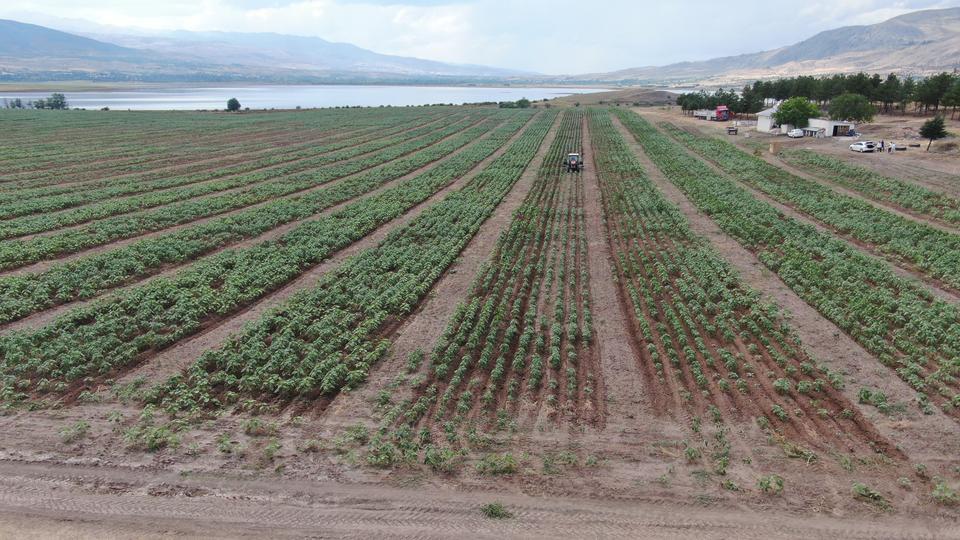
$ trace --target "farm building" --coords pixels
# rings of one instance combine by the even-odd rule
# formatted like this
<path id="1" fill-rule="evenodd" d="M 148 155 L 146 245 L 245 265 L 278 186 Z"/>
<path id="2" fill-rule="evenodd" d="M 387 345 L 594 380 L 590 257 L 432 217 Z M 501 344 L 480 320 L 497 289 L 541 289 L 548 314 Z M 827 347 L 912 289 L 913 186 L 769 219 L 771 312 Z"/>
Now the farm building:
<path id="1" fill-rule="evenodd" d="M 854 123 L 846 121 L 838 121 L 822 118 L 810 118 L 807 128 L 803 128 L 806 136 L 815 137 L 823 137 L 844 136 L 854 130 Z M 785 133 L 794 127 L 787 125 L 782 126 L 778 124 L 774 116 L 778 109 L 780 104 L 776 103 L 775 105 L 758 113 L 757 116 L 757 131 L 764 133 Z"/>
<path id="2" fill-rule="evenodd" d="M 846 136 L 849 132 L 854 130 L 854 123 L 846 121 L 838 121 L 821 118 L 810 118 L 807 128 L 804 128 L 805 136 L 831 137 L 838 136 Z"/>
<path id="3" fill-rule="evenodd" d="M 779 107 L 779 102 L 771 107 L 762 111 L 757 114 L 757 131 L 764 133 L 769 133 L 774 129 L 780 127 L 774 118 L 774 115 L 777 111 Z"/>

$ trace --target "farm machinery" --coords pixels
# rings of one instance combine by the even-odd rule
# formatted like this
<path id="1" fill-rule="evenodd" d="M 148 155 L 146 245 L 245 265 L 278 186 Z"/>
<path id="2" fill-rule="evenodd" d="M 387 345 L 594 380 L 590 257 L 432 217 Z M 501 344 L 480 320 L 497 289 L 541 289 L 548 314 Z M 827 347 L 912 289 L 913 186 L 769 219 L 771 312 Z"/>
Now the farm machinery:
<path id="1" fill-rule="evenodd" d="M 583 161 L 581 156 L 577 153 L 569 153 L 564 161 L 567 172 L 579 172 L 583 170 Z"/>

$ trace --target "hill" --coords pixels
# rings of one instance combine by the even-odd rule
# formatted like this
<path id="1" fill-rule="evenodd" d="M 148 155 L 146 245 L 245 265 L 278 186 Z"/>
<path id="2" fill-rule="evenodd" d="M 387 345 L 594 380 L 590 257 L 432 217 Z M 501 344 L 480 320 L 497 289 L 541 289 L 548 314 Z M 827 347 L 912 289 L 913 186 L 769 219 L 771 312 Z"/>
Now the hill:
<path id="1" fill-rule="evenodd" d="M 610 81 L 625 83 L 685 82 L 718 83 L 799 74 L 822 74 L 860 71 L 920 74 L 954 69 L 960 65 L 960 8 L 919 11 L 902 15 L 874 25 L 848 26 L 822 32 L 798 43 L 769 51 L 718 58 L 704 61 L 678 63 L 669 65 L 634 68 L 607 73 L 595 73 L 565 77 L 569 80 Z"/>
<path id="2" fill-rule="evenodd" d="M 483 66 L 459 65 L 408 57 L 380 54 L 351 44 L 331 42 L 318 37 L 296 36 L 271 33 L 201 32 L 177 31 L 153 36 L 113 34 L 100 34 L 91 36 L 104 41 L 135 49 L 148 50 L 218 65 L 240 65 L 259 68 L 316 71 L 370 73 L 403 75 L 485 77 L 501 77 L 521 75 L 520 72 Z"/>
<path id="3" fill-rule="evenodd" d="M 6 58 L 23 60 L 41 58 L 56 58 L 118 60 L 135 62 L 147 60 L 150 56 L 140 51 L 36 25 L 9 20 L 0 19 L 0 58 Z"/>
<path id="4" fill-rule="evenodd" d="M 154 35 L 91 34 L 84 36 L 36 25 L 0 19 L 0 80 L 15 81 L 86 79 L 120 81 L 247 81 L 279 83 L 366 82 L 480 82 L 503 79 L 524 75 L 516 71 L 473 65 L 458 65 L 415 58 L 379 54 L 350 44 L 329 42 L 320 38 L 264 33 L 194 32 L 180 31 Z"/>

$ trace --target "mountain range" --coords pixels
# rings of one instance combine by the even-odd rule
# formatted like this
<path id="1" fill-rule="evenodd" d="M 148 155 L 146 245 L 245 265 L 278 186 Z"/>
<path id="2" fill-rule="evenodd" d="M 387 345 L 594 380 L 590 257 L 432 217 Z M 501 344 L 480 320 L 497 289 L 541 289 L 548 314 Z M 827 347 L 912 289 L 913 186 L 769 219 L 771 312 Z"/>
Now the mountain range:
<path id="1" fill-rule="evenodd" d="M 847 26 L 822 32 L 798 43 L 773 50 L 694 62 L 684 62 L 663 66 L 640 67 L 612 72 L 577 75 L 562 79 L 627 83 L 726 83 L 801 74 L 820 75 L 863 71 L 883 74 L 893 72 L 918 75 L 960 69 L 960 7 L 912 12 L 872 25 Z"/>
<path id="2" fill-rule="evenodd" d="M 279 83 L 353 82 L 358 83 L 451 83 L 636 84 L 722 84 L 803 73 L 816 75 L 861 71 L 884 73 L 923 74 L 960 68 L 960 8 L 916 11 L 874 25 L 848 26 L 822 32 L 798 43 L 773 50 L 709 60 L 625 69 L 613 72 L 551 76 L 476 65 L 459 65 L 421 59 L 381 54 L 349 44 L 332 42 L 319 38 L 266 33 L 207 32 L 119 32 L 114 28 L 85 23 L 86 31 L 70 32 L 9 20 L 0 20 L 0 80 L 53 80 L 76 79 L 120 81 L 197 82 L 237 81 Z"/>
<path id="3" fill-rule="evenodd" d="M 537 75 L 513 70 L 473 65 L 452 64 L 415 58 L 380 54 L 347 43 L 336 43 L 317 38 L 268 33 L 202 32 L 177 31 L 157 34 L 89 33 L 82 35 L 0 18 L 0 80 L 55 80 L 74 79 L 161 81 L 249 81 L 302 83 L 317 82 L 423 82 L 500 80 Z"/>

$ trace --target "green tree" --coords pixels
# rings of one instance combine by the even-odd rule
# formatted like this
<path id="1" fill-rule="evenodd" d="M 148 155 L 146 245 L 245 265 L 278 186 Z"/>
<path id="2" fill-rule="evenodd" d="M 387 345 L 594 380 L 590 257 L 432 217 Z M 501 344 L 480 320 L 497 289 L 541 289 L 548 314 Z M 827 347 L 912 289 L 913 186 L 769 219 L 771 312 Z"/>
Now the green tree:
<path id="1" fill-rule="evenodd" d="M 916 98 L 917 85 L 915 79 L 908 77 L 903 80 L 903 81 L 900 87 L 900 91 L 897 97 L 901 108 L 901 112 L 905 113 L 908 104 L 913 102 Z"/>
<path id="2" fill-rule="evenodd" d="M 958 108 L 960 108 L 960 79 L 958 79 L 944 96 L 943 101 L 944 106 L 950 107 L 952 108 L 951 115 L 951 119 L 955 116 Z"/>
<path id="3" fill-rule="evenodd" d="M 944 138 L 949 134 L 946 131 L 944 118 L 942 115 L 938 115 L 923 124 L 919 132 L 921 136 L 929 140 L 928 145 L 926 150 L 928 151 L 933 141 Z"/>
<path id="4" fill-rule="evenodd" d="M 781 104 L 774 116 L 775 120 L 781 125 L 786 124 L 801 128 L 807 126 L 810 118 L 819 116 L 820 112 L 819 108 L 807 98 L 798 96 L 788 99 Z"/>
<path id="5" fill-rule="evenodd" d="M 64 94 L 60 93 L 53 93 L 46 101 L 45 106 L 50 109 L 59 110 L 64 110 L 68 108 L 68 104 Z"/>
<path id="6" fill-rule="evenodd" d="M 231 112 L 235 112 L 240 110 L 241 106 L 240 102 L 235 98 L 230 98 L 227 103 L 227 110 Z"/>
<path id="7" fill-rule="evenodd" d="M 901 92 L 901 83 L 899 79 L 895 74 L 891 73 L 887 77 L 881 84 L 878 90 L 880 98 L 879 101 L 882 101 L 884 112 L 890 113 L 889 112 L 894 102 L 896 102 Z"/>
<path id="8" fill-rule="evenodd" d="M 868 122 L 873 119 L 876 111 L 873 105 L 867 97 L 859 94 L 845 93 L 831 100 L 829 107 L 829 115 L 832 120 L 851 120 L 859 122 Z"/>
<path id="9" fill-rule="evenodd" d="M 524 97 L 525 98 L 522 98 L 516 102 L 517 108 L 528 108 L 532 105 L 531 104 L 530 100 Z"/>

